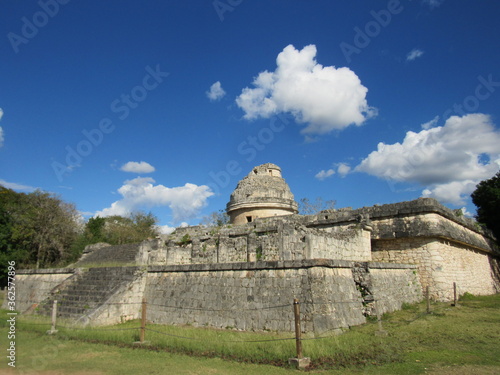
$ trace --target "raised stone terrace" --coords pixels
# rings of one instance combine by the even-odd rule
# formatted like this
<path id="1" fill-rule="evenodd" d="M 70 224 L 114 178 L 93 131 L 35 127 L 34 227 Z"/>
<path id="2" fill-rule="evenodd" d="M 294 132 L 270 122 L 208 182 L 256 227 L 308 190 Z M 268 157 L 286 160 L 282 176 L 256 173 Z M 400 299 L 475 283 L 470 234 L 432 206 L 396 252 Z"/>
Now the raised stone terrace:
<path id="1" fill-rule="evenodd" d="M 87 270 L 80 270 L 80 273 L 75 275 L 53 290 L 49 298 L 45 299 L 38 309 L 40 314 L 45 315 L 51 315 L 54 300 L 58 300 L 58 316 L 71 319 L 83 323 L 100 307 L 106 304 L 110 298 L 126 289 L 135 279 L 141 275 L 140 267 L 102 267 L 100 268 L 91 268 Z"/>

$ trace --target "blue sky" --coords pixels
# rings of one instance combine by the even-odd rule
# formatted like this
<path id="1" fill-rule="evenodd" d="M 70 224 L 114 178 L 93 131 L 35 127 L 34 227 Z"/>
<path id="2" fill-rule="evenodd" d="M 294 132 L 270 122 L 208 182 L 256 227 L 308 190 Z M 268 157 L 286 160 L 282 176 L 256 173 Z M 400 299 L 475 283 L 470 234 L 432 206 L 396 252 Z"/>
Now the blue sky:
<path id="1" fill-rule="evenodd" d="M 260 1 L 238 0 L 202 1 L 95 1 L 44 0 L 2 2 L 0 14 L 0 184 L 25 192 L 38 188 L 55 193 L 75 204 L 84 215 L 122 214 L 139 209 L 153 212 L 164 226 L 176 226 L 183 222 L 196 225 L 204 215 L 224 208 L 235 185 L 253 166 L 269 162 L 279 165 L 297 200 L 306 197 L 337 201 L 337 207 L 360 207 L 414 199 L 424 196 L 435 197 L 449 207 L 475 212 L 469 197 L 478 181 L 494 176 L 500 165 L 500 32 L 498 24 L 500 5 L 497 1 L 406 0 L 374 1 Z"/>

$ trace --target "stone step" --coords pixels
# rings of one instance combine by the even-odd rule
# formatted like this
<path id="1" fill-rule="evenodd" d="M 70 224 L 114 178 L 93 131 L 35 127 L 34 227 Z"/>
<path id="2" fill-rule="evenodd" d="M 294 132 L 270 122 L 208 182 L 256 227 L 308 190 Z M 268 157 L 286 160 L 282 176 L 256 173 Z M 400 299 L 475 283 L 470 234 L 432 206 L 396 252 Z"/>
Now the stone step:
<path id="1" fill-rule="evenodd" d="M 80 267 L 84 266 L 88 264 L 104 264 L 109 263 L 126 264 L 135 263 L 136 256 L 138 255 L 140 244 L 129 244 L 110 246 L 97 249 L 75 264 L 76 267 Z"/>
<path id="2" fill-rule="evenodd" d="M 98 308 L 124 285 L 128 284 L 134 280 L 139 267 L 121 267 L 105 268 L 92 268 L 75 278 L 72 282 L 44 301 L 39 307 L 38 314 L 51 316 L 54 299 L 58 301 L 58 316 L 71 319 L 76 319 L 88 314 Z"/>

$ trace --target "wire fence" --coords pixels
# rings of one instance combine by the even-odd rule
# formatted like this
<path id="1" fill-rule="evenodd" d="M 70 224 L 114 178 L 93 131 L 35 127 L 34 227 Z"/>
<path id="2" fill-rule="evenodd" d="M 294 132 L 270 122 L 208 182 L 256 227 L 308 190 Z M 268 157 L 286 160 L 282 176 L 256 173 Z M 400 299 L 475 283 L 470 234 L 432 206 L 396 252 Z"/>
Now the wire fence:
<path id="1" fill-rule="evenodd" d="M 320 302 L 309 301 L 299 302 L 296 298 L 292 303 L 271 305 L 256 307 L 220 309 L 186 306 L 178 306 L 167 304 L 149 303 L 144 299 L 140 302 L 116 302 L 106 303 L 106 305 L 133 305 L 137 306 L 136 316 L 141 316 L 140 325 L 133 327 L 80 326 L 71 324 L 58 323 L 57 319 L 65 316 L 58 311 L 59 301 L 53 301 L 50 322 L 39 322 L 22 319 L 18 322 L 24 327 L 35 327 L 45 326 L 51 329 L 46 332 L 54 335 L 60 328 L 63 332 L 80 331 L 96 332 L 105 331 L 135 331 L 139 333 L 139 344 L 146 342 L 146 332 L 150 341 L 152 336 L 157 335 L 183 340 L 198 341 L 206 341 L 206 337 L 196 337 L 162 331 L 166 326 L 154 324 L 147 321 L 147 314 L 148 308 L 175 309 L 181 311 L 203 311 L 209 313 L 240 313 L 244 311 L 281 310 L 280 314 L 285 317 L 293 311 L 293 319 L 289 325 L 295 327 L 295 335 L 291 337 L 279 337 L 242 340 L 238 339 L 232 340 L 217 338 L 219 343 L 241 343 L 245 344 L 256 343 L 265 343 L 296 340 L 296 358 L 302 359 L 302 342 L 317 340 L 323 340 L 332 338 L 331 332 L 343 327 L 337 327 L 330 331 L 323 332 L 320 336 L 310 337 L 302 337 L 303 331 L 301 327 L 301 322 L 306 320 L 307 313 L 300 313 L 300 306 L 321 306 L 330 305 L 333 312 L 337 304 L 355 304 L 363 308 L 363 301 L 358 299 L 354 300 L 336 300 Z M 369 302 L 373 304 L 379 326 L 378 333 L 383 333 L 381 313 L 378 302 L 384 302 L 372 297 Z M 430 313 L 430 293 L 428 287 L 425 294 L 427 302 L 427 311 L 416 315 L 408 324 L 425 316 Z M 457 306 L 456 296 L 452 305 Z M 48 306 L 45 306 L 45 313 L 49 312 Z M 456 292 L 456 283 L 453 288 Z M 73 300 L 73 309 L 75 304 Z"/>

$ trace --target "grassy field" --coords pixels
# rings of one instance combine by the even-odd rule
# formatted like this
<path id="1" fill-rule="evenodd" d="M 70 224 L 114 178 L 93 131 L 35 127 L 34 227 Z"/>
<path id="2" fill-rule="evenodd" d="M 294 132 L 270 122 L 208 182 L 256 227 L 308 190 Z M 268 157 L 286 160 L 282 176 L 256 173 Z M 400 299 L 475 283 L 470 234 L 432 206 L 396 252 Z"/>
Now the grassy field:
<path id="1" fill-rule="evenodd" d="M 133 346 L 139 335 L 139 321 L 134 321 L 104 329 L 73 330 L 61 327 L 58 334 L 51 336 L 44 334 L 48 328 L 47 321 L 26 317 L 18 317 L 16 342 L 17 352 L 17 373 L 53 374 L 201 374 L 282 374 L 297 371 L 287 366 L 287 359 L 294 356 L 295 340 L 277 340 L 291 338 L 293 334 L 253 333 L 185 327 L 150 325 L 145 338 L 151 343 L 144 347 Z M 353 328 L 342 335 L 317 338 L 311 337 L 303 341 L 304 354 L 312 359 L 311 373 L 327 374 L 500 374 L 500 295 L 481 297 L 465 296 L 456 308 L 443 303 L 432 303 L 432 314 L 426 313 L 424 304 L 405 306 L 404 310 L 383 316 L 383 329 L 388 332 L 387 336 L 377 335 L 378 327 L 376 322 Z M 3 350 L 7 342 L 6 317 L 0 323 L 0 341 Z M 7 368 L 7 359 L 1 359 L 0 374 Z"/>

